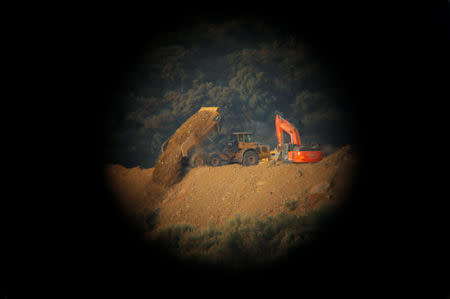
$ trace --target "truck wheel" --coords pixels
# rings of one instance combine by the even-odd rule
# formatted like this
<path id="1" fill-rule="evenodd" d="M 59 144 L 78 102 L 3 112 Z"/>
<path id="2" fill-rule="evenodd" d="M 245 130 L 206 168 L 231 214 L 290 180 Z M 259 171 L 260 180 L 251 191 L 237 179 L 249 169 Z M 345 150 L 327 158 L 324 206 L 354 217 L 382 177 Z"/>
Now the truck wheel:
<path id="1" fill-rule="evenodd" d="M 252 151 L 249 151 L 245 153 L 243 159 L 242 164 L 245 166 L 255 165 L 258 164 L 258 156 L 256 152 Z"/>
<path id="2" fill-rule="evenodd" d="M 222 164 L 222 160 L 219 155 L 212 155 L 209 160 L 209 165 L 213 167 L 221 166 Z"/>
<path id="3" fill-rule="evenodd" d="M 202 166 L 206 163 L 205 162 L 202 155 L 196 154 L 194 154 L 191 159 L 190 161 L 190 165 L 193 167 L 197 167 Z"/>

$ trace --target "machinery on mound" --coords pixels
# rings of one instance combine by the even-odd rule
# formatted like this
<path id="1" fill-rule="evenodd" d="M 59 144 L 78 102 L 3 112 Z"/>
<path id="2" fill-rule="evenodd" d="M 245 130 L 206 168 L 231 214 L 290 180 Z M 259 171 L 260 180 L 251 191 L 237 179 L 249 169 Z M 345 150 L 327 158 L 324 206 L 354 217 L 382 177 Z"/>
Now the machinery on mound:
<path id="1" fill-rule="evenodd" d="M 275 121 L 276 132 L 278 143 L 274 150 L 275 154 L 274 159 L 276 161 L 280 159 L 283 161 L 300 163 L 307 162 L 317 162 L 323 159 L 324 155 L 318 146 L 302 146 L 297 128 L 277 113 Z M 286 143 L 284 141 L 284 134 L 288 134 L 290 138 L 290 142 Z"/>
<path id="2" fill-rule="evenodd" d="M 212 131 L 219 128 L 220 115 L 218 111 L 218 107 L 203 107 L 196 113 L 208 113 L 206 120 L 201 123 L 202 128 L 190 128 L 197 133 L 186 137 L 179 147 L 184 162 L 187 162 L 194 167 L 203 165 L 218 166 L 226 164 L 237 163 L 247 166 L 258 164 L 260 160 L 270 158 L 270 153 L 269 146 L 260 144 L 254 141 L 251 132 L 240 132 L 232 133 L 232 137 L 227 141 L 226 146 L 213 152 L 205 152 L 199 149 L 199 145 L 207 136 Z M 173 137 L 163 143 L 161 150 L 163 154 L 166 153 L 167 145 L 170 144 Z"/>
<path id="3" fill-rule="evenodd" d="M 264 159 L 271 160 L 271 152 L 268 146 L 254 141 L 251 132 L 238 132 L 232 133 L 230 138 L 225 145 L 213 151 L 204 151 L 200 145 L 211 131 L 218 130 L 221 117 L 218 111 L 218 107 L 203 107 L 191 117 L 160 147 L 162 152 L 155 167 L 153 180 L 158 183 L 169 186 L 177 182 L 181 176 L 182 164 L 189 164 L 194 167 L 204 165 L 214 166 L 236 163 L 246 166 L 255 165 Z M 298 130 L 289 122 L 277 113 L 275 123 L 278 143 L 273 152 L 275 161 L 281 160 L 285 162 L 317 162 L 323 159 L 324 154 L 318 147 L 302 146 Z M 284 134 L 289 135 L 290 139 L 289 143 L 284 142 Z"/>

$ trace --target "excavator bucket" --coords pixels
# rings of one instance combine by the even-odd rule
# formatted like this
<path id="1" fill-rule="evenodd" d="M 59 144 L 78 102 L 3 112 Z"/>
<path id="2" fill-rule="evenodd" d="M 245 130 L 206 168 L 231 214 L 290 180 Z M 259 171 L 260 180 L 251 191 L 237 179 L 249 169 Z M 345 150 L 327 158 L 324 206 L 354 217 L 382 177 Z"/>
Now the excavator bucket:
<path id="1" fill-rule="evenodd" d="M 274 154 L 273 158 L 274 162 L 275 162 L 279 160 L 281 155 L 281 151 L 279 151 L 276 147 L 274 151 L 273 150 Z"/>

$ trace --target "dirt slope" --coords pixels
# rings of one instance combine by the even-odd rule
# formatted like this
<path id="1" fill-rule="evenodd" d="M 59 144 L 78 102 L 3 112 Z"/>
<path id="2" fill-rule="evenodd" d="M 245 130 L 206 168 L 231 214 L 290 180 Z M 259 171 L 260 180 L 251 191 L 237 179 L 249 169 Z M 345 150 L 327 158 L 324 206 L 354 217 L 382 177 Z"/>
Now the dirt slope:
<path id="1" fill-rule="evenodd" d="M 130 212 L 146 209 L 159 209 L 159 218 L 158 229 L 176 223 L 184 223 L 203 228 L 211 224 L 219 226 L 225 223 L 235 214 L 246 215 L 272 216 L 285 211 L 299 215 L 307 214 L 311 210 L 325 203 L 330 204 L 338 203 L 346 197 L 346 193 L 351 186 L 352 176 L 356 162 L 348 145 L 317 163 L 307 164 L 295 164 L 266 162 L 255 166 L 245 167 L 238 165 L 229 165 L 218 167 L 201 167 L 192 169 L 184 176 L 180 182 L 167 189 L 163 189 L 152 183 L 153 169 L 144 169 L 140 167 L 128 169 L 120 165 L 106 165 L 106 177 L 113 191 L 122 205 Z"/>
<path id="2" fill-rule="evenodd" d="M 123 207 L 125 212 L 129 214 L 147 208 L 152 209 L 159 205 L 159 199 L 165 194 L 165 190 L 157 184 L 155 184 L 152 180 L 154 169 L 155 168 L 145 169 L 141 167 L 127 168 L 121 165 L 115 164 L 110 164 L 105 166 L 105 179 L 110 189 L 118 200 L 119 204 Z"/>

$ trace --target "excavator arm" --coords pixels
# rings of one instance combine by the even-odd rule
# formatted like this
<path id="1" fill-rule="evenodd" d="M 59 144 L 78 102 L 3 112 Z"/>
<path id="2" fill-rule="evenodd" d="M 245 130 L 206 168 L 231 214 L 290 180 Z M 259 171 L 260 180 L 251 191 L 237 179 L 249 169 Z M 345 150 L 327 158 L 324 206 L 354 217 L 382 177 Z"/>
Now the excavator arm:
<path id="1" fill-rule="evenodd" d="M 275 123 L 276 127 L 276 132 L 278 140 L 278 146 L 280 146 L 285 143 L 284 142 L 283 131 L 290 135 L 291 141 L 290 143 L 298 146 L 302 146 L 301 145 L 300 137 L 298 131 L 295 126 L 294 126 L 284 118 L 277 114 L 276 117 Z"/>

